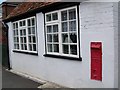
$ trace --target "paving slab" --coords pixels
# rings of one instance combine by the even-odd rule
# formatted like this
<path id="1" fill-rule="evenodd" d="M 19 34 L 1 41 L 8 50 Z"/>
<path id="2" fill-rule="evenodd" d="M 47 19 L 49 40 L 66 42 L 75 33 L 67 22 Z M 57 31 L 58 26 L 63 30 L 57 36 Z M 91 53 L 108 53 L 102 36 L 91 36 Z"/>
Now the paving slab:
<path id="1" fill-rule="evenodd" d="M 41 85 L 43 84 L 36 82 L 29 79 L 15 74 L 8 71 L 3 68 L 2 71 L 2 88 L 37 88 Z"/>

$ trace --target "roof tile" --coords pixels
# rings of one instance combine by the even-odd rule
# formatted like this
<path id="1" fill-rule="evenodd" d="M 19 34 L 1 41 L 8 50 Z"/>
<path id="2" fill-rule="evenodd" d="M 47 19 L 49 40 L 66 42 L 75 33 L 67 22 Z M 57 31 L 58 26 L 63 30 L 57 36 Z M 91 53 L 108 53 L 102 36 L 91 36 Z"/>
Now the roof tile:
<path id="1" fill-rule="evenodd" d="M 43 7 L 54 3 L 55 2 L 24 2 L 20 4 L 7 16 L 6 20 L 7 19 L 8 19 L 12 17 L 19 16 L 17 15 L 23 14 L 29 11 L 35 10 L 35 9 Z"/>

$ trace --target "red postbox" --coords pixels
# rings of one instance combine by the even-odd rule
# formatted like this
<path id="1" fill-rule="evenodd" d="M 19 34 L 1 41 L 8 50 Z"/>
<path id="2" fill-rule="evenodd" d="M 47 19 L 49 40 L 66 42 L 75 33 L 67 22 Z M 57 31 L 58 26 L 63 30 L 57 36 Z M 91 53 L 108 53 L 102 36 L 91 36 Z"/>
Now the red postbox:
<path id="1" fill-rule="evenodd" d="M 91 79 L 96 80 L 102 81 L 102 43 L 100 42 L 91 42 Z"/>

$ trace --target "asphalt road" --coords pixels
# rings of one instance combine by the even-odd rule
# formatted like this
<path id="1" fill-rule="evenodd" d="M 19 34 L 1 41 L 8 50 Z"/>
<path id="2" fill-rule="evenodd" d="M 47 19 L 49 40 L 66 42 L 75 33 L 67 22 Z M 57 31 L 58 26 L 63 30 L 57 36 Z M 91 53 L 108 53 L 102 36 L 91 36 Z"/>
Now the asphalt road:
<path id="1" fill-rule="evenodd" d="M 2 69 L 2 88 L 36 88 L 41 85 L 41 84 L 28 79 L 24 77 L 20 76 L 17 75 L 7 71 L 4 69 Z"/>

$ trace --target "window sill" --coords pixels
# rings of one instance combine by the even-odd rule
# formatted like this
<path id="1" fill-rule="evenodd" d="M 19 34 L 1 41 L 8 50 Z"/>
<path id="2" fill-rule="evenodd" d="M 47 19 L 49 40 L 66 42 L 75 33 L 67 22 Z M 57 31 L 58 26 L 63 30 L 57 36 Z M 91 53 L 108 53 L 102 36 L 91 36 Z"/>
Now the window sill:
<path id="1" fill-rule="evenodd" d="M 13 52 L 17 53 L 21 53 L 26 54 L 38 56 L 38 53 L 29 52 L 19 51 L 13 50 Z"/>
<path id="2" fill-rule="evenodd" d="M 55 58 L 66 59 L 76 61 L 82 61 L 82 60 L 81 56 L 80 58 L 71 57 L 63 56 L 55 55 L 45 54 L 42 56 Z"/>

